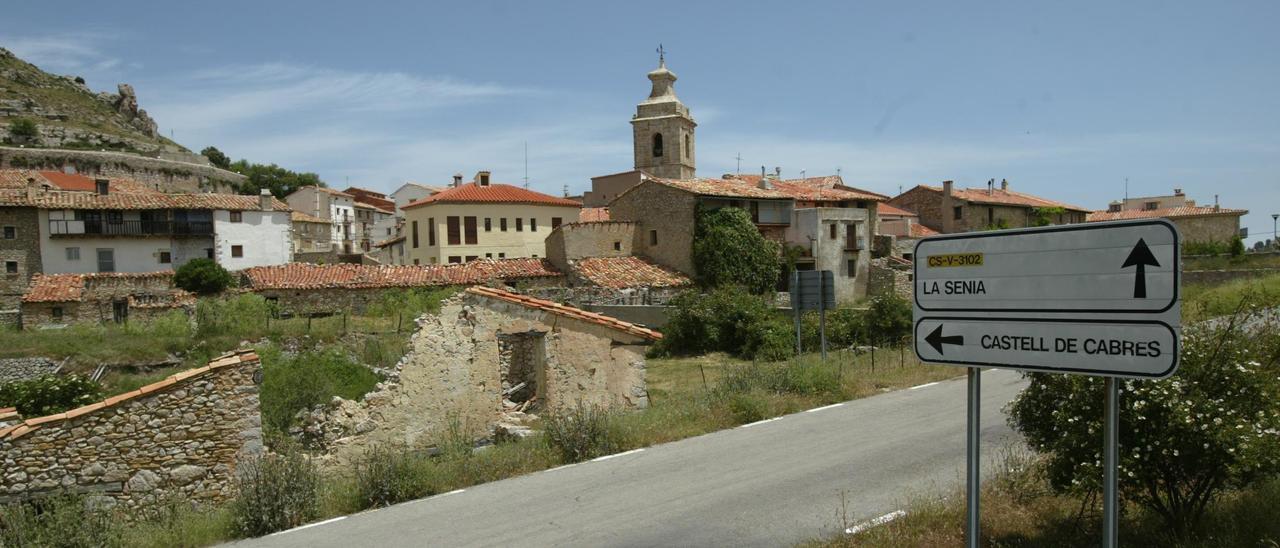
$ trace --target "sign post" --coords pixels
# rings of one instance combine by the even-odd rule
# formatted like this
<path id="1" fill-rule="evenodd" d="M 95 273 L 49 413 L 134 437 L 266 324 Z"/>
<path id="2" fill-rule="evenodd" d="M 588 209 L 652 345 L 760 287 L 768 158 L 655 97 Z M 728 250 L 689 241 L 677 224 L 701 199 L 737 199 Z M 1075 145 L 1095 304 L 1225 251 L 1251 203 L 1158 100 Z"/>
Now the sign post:
<path id="1" fill-rule="evenodd" d="M 1180 339 L 1180 236 L 1174 224 L 1158 219 L 942 235 L 921 240 L 915 247 L 914 294 L 914 349 L 921 361 L 967 367 L 969 371 L 967 430 L 967 546 L 977 546 L 979 531 L 979 492 L 980 368 L 989 367 L 1041 372 L 1105 376 L 1106 392 L 1104 410 L 1103 546 L 1114 547 L 1118 539 L 1117 496 L 1119 378 L 1156 379 L 1171 375 L 1177 370 Z"/>
<path id="2" fill-rule="evenodd" d="M 824 270 L 822 271 L 792 271 L 791 302 L 795 317 L 795 323 L 797 355 L 801 354 L 801 311 L 806 310 L 819 310 L 820 340 L 822 359 L 826 360 L 825 311 L 835 307 L 834 276 L 832 271 Z"/>

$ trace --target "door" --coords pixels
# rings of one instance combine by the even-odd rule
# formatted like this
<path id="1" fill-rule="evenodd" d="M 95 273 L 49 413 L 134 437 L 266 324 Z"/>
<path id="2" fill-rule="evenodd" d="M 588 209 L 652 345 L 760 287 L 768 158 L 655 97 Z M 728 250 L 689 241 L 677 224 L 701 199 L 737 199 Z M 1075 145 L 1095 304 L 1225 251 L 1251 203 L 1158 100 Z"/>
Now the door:
<path id="1" fill-rule="evenodd" d="M 129 308 L 127 299 L 122 299 L 113 301 L 113 321 L 117 323 L 127 323 Z"/>

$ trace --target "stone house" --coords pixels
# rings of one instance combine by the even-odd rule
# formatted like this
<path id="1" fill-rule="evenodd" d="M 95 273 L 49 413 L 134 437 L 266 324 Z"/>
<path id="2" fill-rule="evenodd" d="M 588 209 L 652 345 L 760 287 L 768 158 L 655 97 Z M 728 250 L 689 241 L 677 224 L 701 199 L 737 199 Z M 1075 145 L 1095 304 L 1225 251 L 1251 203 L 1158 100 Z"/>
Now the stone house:
<path id="1" fill-rule="evenodd" d="M 455 186 L 403 207 L 408 256 L 412 263 L 425 265 L 468 262 L 474 260 L 530 257 L 537 258 L 546 256 L 544 241 L 547 234 L 562 224 L 578 221 L 581 204 L 572 200 L 548 195 L 511 185 L 492 183 L 488 171 L 480 171 L 471 183 L 462 184 L 460 177 L 455 178 Z"/>
<path id="2" fill-rule="evenodd" d="M 290 208 L 295 211 L 300 211 L 314 217 L 327 220 L 330 224 L 330 235 L 331 249 L 340 253 L 353 254 L 355 236 L 355 196 L 326 187 L 312 186 L 300 187 L 284 198 Z"/>
<path id="3" fill-rule="evenodd" d="M 360 312 L 383 297 L 388 289 L 458 286 L 478 284 L 506 284 L 527 287 L 547 287 L 564 285 L 564 275 L 545 259 L 524 258 L 520 259 L 481 260 L 463 264 L 439 265 L 377 265 L 293 263 L 285 265 L 247 269 L 241 272 L 242 286 L 274 303 L 279 311 L 286 314 L 327 314 L 345 311 Z"/>
<path id="4" fill-rule="evenodd" d="M 408 264 L 408 259 L 405 247 L 407 237 L 402 234 L 401 235 L 379 242 L 374 246 L 373 258 L 382 264 L 391 265 L 403 265 Z"/>
<path id="5" fill-rule="evenodd" d="M 624 221 L 597 221 L 565 224 L 551 232 L 546 241 L 549 262 L 566 275 L 564 291 L 537 292 L 581 305 L 594 304 L 663 304 L 680 291 L 694 285 L 688 275 L 633 254 L 636 223 Z"/>
<path id="6" fill-rule="evenodd" d="M 343 443 L 333 448 L 337 462 L 351 461 L 367 447 L 391 445 L 418 448 L 434 444 L 455 419 L 474 436 L 487 436 L 505 424 L 525 422 L 531 415 L 563 410 L 582 404 L 621 409 L 645 408 L 648 404 L 645 376 L 645 348 L 662 337 L 657 332 L 607 316 L 495 288 L 473 286 L 459 296 L 444 303 L 439 314 L 421 317 L 409 349 L 383 390 L 366 395 L 358 410 L 337 413 L 369 417 Z"/>
<path id="7" fill-rule="evenodd" d="M 316 217 L 300 211 L 291 211 L 291 229 L 294 254 L 313 253 L 326 253 L 332 251 L 332 228 L 329 220 Z"/>
<path id="8" fill-rule="evenodd" d="M 1089 210 L 1060 202 L 1010 190 L 1007 180 L 1001 182 L 998 189 L 992 179 L 985 188 L 956 189 L 951 181 L 944 181 L 942 187 L 919 185 L 889 200 L 889 205 L 918 214 L 920 224 L 942 233 L 952 233 L 985 230 L 991 228 L 1018 228 L 1034 226 L 1038 223 L 1059 224 L 1083 223 Z M 1048 213 L 1060 209 L 1062 213 Z"/>
<path id="9" fill-rule="evenodd" d="M 63 326 L 75 324 L 139 321 L 147 321 L 174 311 L 181 311 L 189 318 L 194 316 L 196 296 L 173 286 L 173 271 L 146 273 L 42 274 L 35 277 L 21 304 L 21 326 L 26 329 Z"/>
<path id="10" fill-rule="evenodd" d="M 0 409 L 0 420 L 9 424 L 0 428 L 0 461 L 6 464 L 0 479 L 0 504 L 69 492 L 88 495 L 97 505 L 133 508 L 159 506 L 177 498 L 210 505 L 234 497 L 236 469 L 245 460 L 263 452 L 257 380 L 262 370 L 259 358 L 253 351 L 243 350 L 216 358 L 205 366 L 178 373 L 158 382 L 79 408 L 49 416 L 25 418 L 9 417 Z"/>
<path id="11" fill-rule="evenodd" d="M 397 218 L 393 211 L 381 208 L 366 202 L 357 197 L 354 208 L 356 218 L 355 227 L 355 244 L 361 252 L 370 252 L 375 244 L 393 236 L 395 232 Z"/>
<path id="12" fill-rule="evenodd" d="M 1184 242 L 1191 243 L 1229 243 L 1235 236 L 1240 235 L 1240 220 L 1249 210 L 1223 208 L 1218 205 L 1216 197 L 1214 206 L 1196 206 L 1195 201 L 1187 199 L 1181 189 L 1175 189 L 1174 195 L 1168 196 L 1138 197 L 1111 202 L 1108 210 L 1091 212 L 1087 218 L 1087 222 L 1159 218 L 1167 219 L 1177 226 Z"/>

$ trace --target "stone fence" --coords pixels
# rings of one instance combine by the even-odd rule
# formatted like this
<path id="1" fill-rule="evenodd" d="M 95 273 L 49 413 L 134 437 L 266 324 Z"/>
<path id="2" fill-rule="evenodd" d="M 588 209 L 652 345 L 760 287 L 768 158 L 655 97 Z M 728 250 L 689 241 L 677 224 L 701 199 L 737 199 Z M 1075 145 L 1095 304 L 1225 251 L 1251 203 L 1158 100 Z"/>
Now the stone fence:
<path id="1" fill-rule="evenodd" d="M 27 419 L 0 430 L 0 504 L 66 492 L 91 495 L 94 504 L 109 507 L 119 504 L 129 508 L 152 506 L 174 498 L 205 503 L 222 501 L 234 496 L 236 467 L 242 459 L 263 451 L 257 381 L 261 372 L 259 358 L 253 351 L 243 350 L 217 358 L 205 366 L 179 373 L 134 391 L 59 414 Z"/>
<path id="2" fill-rule="evenodd" d="M 32 379 L 47 375 L 56 374 L 62 366 L 47 358 L 34 357 L 28 358 L 0 359 L 0 386 L 10 383 Z"/>
<path id="3" fill-rule="evenodd" d="M 1269 276 L 1280 275 L 1280 268 L 1266 268 L 1262 269 L 1236 270 L 1197 270 L 1183 271 L 1182 283 L 1186 285 L 1201 284 L 1210 284 L 1215 285 L 1241 279 L 1259 278 Z"/>

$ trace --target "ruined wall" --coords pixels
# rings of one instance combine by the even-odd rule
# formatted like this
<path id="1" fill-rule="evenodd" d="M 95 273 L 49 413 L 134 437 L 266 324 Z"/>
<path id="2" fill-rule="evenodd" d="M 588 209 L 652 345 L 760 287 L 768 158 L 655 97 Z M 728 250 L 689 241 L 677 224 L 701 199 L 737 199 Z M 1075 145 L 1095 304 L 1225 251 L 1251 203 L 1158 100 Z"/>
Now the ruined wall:
<path id="1" fill-rule="evenodd" d="M 645 339 L 598 325 L 466 293 L 445 303 L 438 315 L 419 318 L 419 330 L 413 335 L 409 353 L 401 360 L 396 377 L 381 390 L 366 395 L 361 410 L 340 412 L 361 417 L 355 430 L 332 448 L 330 464 L 349 463 L 367 447 L 386 444 L 419 447 L 433 444 L 454 419 L 474 435 L 483 436 L 504 417 L 502 359 L 503 350 L 512 351 L 510 346 L 500 344 L 500 337 L 522 336 L 534 339 L 540 359 L 536 402 L 525 411 L 540 413 L 575 406 L 578 402 L 621 408 L 644 407 L 648 404 L 645 382 Z"/>
<path id="2" fill-rule="evenodd" d="M 218 502 L 233 496 L 235 470 L 241 459 L 262 452 L 258 391 L 254 375 L 260 371 L 258 356 L 249 350 L 215 359 L 209 365 L 180 373 L 136 391 L 53 416 L 26 419 L 20 424 L 0 429 L 0 502 L 9 502 L 64 491 L 92 494 L 102 505 L 146 506 L 172 497 L 199 502 Z"/>
<path id="3" fill-rule="evenodd" d="M 1226 243 L 1231 241 L 1233 237 L 1239 233 L 1239 225 L 1240 215 L 1211 215 L 1209 216 L 1185 217 L 1168 219 L 1176 225 L 1184 242 L 1217 242 Z"/>
<path id="4" fill-rule="evenodd" d="M 910 268 L 892 265 L 886 257 L 871 260 L 868 289 L 868 295 L 873 297 L 882 295 L 895 294 L 908 300 L 913 298 L 914 285 L 912 280 L 913 274 Z"/>
<path id="5" fill-rule="evenodd" d="M 619 257 L 632 255 L 636 227 L 636 223 L 623 221 L 604 221 L 598 222 L 565 224 L 555 230 L 545 239 L 547 258 L 562 272 L 570 272 L 569 261 L 592 257 Z"/>
<path id="6" fill-rule="evenodd" d="M 0 310 L 15 310 L 19 308 L 21 297 L 27 290 L 32 276 L 43 271 L 39 243 L 39 217 L 36 208 L 0 208 L 0 229 L 12 226 L 14 239 L 4 239 L 0 232 Z M 7 262 L 16 262 L 17 271 L 13 273 L 7 271 Z"/>
<path id="7" fill-rule="evenodd" d="M 76 173 L 90 177 L 117 178 L 129 178 L 143 183 L 159 191 L 173 193 L 190 193 L 207 192 L 234 193 L 233 187 L 247 179 L 242 175 L 210 166 L 117 152 L 0 147 L 0 168 L 23 168 L 61 171 L 69 167 Z"/>

